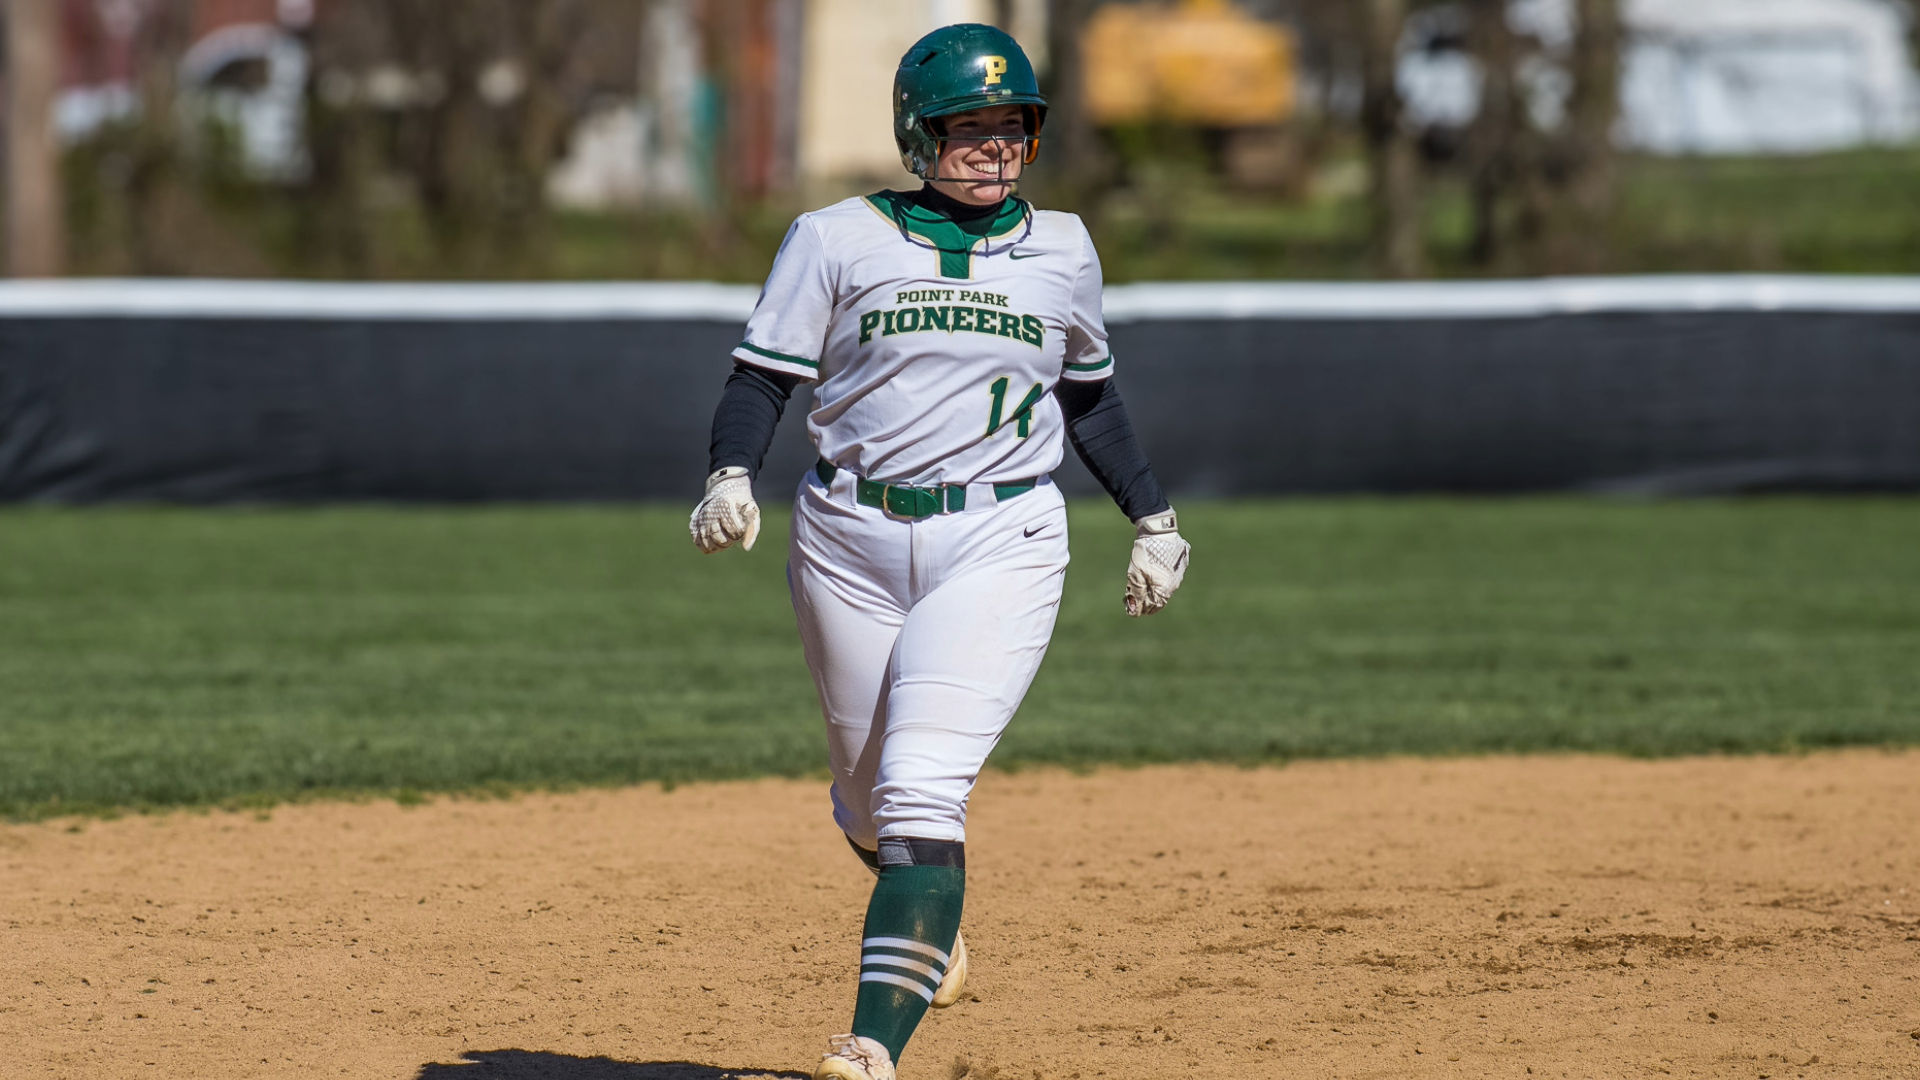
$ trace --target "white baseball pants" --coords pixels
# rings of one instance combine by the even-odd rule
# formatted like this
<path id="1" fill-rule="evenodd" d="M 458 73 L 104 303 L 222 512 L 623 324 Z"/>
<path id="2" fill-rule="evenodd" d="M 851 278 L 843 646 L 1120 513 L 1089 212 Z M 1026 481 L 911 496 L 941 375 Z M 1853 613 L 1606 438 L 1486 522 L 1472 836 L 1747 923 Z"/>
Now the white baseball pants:
<path id="1" fill-rule="evenodd" d="M 856 844 L 873 851 L 883 836 L 963 841 L 970 789 L 1039 669 L 1055 623 L 1069 556 L 1064 500 L 1050 480 L 999 503 L 988 485 L 970 485 L 965 511 L 912 521 L 854 502 L 854 476 L 842 469 L 828 486 L 809 470 L 797 492 L 787 573 L 806 659 L 816 683 L 827 727 L 835 821 Z"/>

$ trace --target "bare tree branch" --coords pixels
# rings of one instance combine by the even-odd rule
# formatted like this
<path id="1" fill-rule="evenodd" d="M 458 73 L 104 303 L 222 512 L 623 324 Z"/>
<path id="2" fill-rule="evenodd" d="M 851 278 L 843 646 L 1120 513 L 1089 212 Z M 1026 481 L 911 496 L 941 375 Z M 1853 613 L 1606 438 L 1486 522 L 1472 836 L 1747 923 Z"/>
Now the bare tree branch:
<path id="1" fill-rule="evenodd" d="M 1420 214 L 1420 164 L 1417 147 L 1404 122 L 1404 108 L 1397 84 L 1398 45 L 1406 24 L 1407 0 L 1359 0 L 1360 14 L 1359 36 L 1363 87 L 1362 126 L 1367 146 L 1371 175 L 1373 247 L 1380 272 L 1392 278 L 1416 278 L 1425 272 Z"/>

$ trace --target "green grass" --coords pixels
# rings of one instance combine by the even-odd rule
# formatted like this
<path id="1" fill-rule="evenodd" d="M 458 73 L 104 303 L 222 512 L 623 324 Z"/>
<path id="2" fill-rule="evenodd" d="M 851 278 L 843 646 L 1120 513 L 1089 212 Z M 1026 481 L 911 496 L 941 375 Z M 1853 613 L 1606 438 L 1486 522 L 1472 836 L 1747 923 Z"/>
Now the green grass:
<path id="1" fill-rule="evenodd" d="M 405 793 L 817 772 L 824 760 L 816 707 L 794 634 L 783 581 L 784 520 L 775 515 L 756 553 L 702 558 L 686 542 L 682 507 L 651 508 L 0 511 L 0 814 L 16 818 L 127 807 L 266 801 L 335 792 Z M 1546 500 L 1297 501 L 1183 504 L 1197 562 L 1171 610 L 1139 623 L 1118 614 L 1128 530 L 1111 507 L 1081 499 L 1067 601 L 1047 664 L 996 759 L 1001 765 L 1576 749 L 1648 755 L 1920 742 L 1920 501 L 1856 499 L 1657 503 Z"/>

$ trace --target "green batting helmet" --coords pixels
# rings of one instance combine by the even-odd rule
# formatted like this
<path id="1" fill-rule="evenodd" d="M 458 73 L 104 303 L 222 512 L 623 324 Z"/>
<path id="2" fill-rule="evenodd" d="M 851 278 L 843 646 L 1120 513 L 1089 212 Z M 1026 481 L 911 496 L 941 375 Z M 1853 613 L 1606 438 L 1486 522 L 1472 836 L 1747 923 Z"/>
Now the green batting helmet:
<path id="1" fill-rule="evenodd" d="M 894 133 L 904 167 L 918 177 L 931 178 L 938 157 L 940 137 L 928 120 L 990 106 L 1006 104 L 1024 105 L 1028 114 L 1025 162 L 1030 163 L 1037 158 L 1040 128 L 1048 109 L 1030 62 L 1016 40 L 996 27 L 980 24 L 956 24 L 933 31 L 914 44 L 902 58 L 894 83 Z"/>

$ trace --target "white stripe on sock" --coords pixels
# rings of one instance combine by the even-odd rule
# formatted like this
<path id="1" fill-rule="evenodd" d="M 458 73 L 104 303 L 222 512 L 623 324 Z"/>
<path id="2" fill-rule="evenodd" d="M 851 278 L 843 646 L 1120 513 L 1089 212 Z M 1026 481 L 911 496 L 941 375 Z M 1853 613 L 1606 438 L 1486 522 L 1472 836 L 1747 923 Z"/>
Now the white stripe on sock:
<path id="1" fill-rule="evenodd" d="M 917 952 L 933 957 L 943 968 L 949 964 L 950 960 L 949 954 L 925 943 L 909 939 L 894 937 L 874 937 L 863 940 L 863 948 L 874 948 L 879 947 L 894 948 Z"/>
<path id="2" fill-rule="evenodd" d="M 860 977 L 860 983 L 877 982 L 891 984 L 909 989 L 931 1003 L 933 991 L 918 981 L 911 978 L 878 971 L 863 971 Z"/>
<path id="3" fill-rule="evenodd" d="M 944 978 L 944 972 L 933 966 L 910 959 L 889 954 L 879 953 L 869 953 L 861 955 L 862 968 L 878 965 L 918 972 L 926 975 L 933 980 L 936 984 Z"/>

